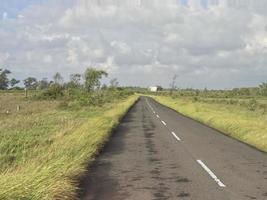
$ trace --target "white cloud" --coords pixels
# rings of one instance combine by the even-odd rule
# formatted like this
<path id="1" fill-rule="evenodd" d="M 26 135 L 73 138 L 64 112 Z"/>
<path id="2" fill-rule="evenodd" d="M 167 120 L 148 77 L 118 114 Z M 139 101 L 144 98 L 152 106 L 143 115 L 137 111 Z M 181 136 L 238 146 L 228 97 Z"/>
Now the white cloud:
<path id="1" fill-rule="evenodd" d="M 5 62 L 10 58 L 10 54 L 8 52 L 2 53 L 0 51 L 0 63 L 4 63 Z"/>
<path id="2" fill-rule="evenodd" d="M 129 55 L 131 51 L 131 47 L 128 46 L 125 42 L 117 41 L 113 41 L 110 43 L 111 47 L 112 47 L 120 54 L 127 54 Z"/>
<path id="3" fill-rule="evenodd" d="M 25 17 L 22 15 L 18 15 L 17 18 L 22 19 Z"/>
<path id="4" fill-rule="evenodd" d="M 27 53 L 26 51 L 26 59 L 29 63 L 31 61 L 33 56 L 33 52 L 32 51 L 28 51 Z"/>
<path id="5" fill-rule="evenodd" d="M 74 64 L 78 63 L 78 56 L 76 52 L 74 52 L 76 51 L 71 49 L 68 51 L 68 55 L 67 60 L 68 61 L 72 64 Z"/>
<path id="6" fill-rule="evenodd" d="M 2 15 L 2 19 L 5 20 L 8 18 L 8 13 L 6 12 L 5 11 Z"/>
<path id="7" fill-rule="evenodd" d="M 51 55 L 45 55 L 43 59 L 44 62 L 50 64 L 48 63 L 52 63 L 53 59 Z"/>
<path id="8" fill-rule="evenodd" d="M 24 17 L 18 17 L 0 24 L 0 65 L 9 67 L 16 73 L 22 73 L 21 67 L 29 69 L 21 76 L 25 76 L 31 73 L 42 78 L 45 74 L 52 74 L 56 71 L 62 71 L 66 77 L 68 73 L 81 72 L 88 66 L 95 66 L 108 71 L 113 77 L 117 76 L 122 84 L 143 85 L 160 84 L 167 87 L 171 78 L 174 74 L 179 74 L 178 85 L 185 87 L 203 87 L 207 86 L 219 88 L 254 85 L 266 80 L 267 72 L 267 3 L 262 2 L 259 7 L 251 1 L 246 5 L 241 6 L 236 2 L 232 3 L 230 8 L 227 0 L 222 1 L 217 5 L 212 4 L 206 8 L 196 0 L 190 1 L 189 6 L 181 5 L 175 5 L 175 1 L 171 0 L 161 1 L 141 1 L 134 4 L 131 0 L 118 1 L 101 1 L 95 0 L 89 1 L 79 0 L 74 2 L 73 6 L 66 6 L 56 1 L 52 1 L 46 4 L 29 6 L 16 15 Z M 6 52 L 10 52 L 8 59 L 4 56 Z"/>

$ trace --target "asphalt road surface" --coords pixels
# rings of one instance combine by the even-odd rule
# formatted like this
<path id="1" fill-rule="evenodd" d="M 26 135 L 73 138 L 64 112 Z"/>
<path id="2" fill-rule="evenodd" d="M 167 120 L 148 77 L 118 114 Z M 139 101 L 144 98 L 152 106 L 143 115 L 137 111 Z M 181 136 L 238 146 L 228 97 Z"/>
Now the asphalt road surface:
<path id="1" fill-rule="evenodd" d="M 142 97 L 124 118 L 107 145 L 91 167 L 86 177 L 81 184 L 82 189 L 81 199 L 86 200 L 169 200 L 173 199 L 214 200 L 237 200 L 254 199 L 267 200 L 267 154 L 261 152 L 251 147 L 226 136 L 215 130 L 193 120 L 183 116 L 172 110 L 166 107 L 161 105 L 150 98 Z"/>

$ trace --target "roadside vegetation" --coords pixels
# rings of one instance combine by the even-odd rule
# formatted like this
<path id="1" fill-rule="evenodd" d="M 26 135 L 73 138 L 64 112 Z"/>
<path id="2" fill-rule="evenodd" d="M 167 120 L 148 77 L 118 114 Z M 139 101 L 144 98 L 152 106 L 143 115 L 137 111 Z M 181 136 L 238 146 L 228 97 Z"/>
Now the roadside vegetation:
<path id="1" fill-rule="evenodd" d="M 57 72 L 51 81 L 45 79 L 38 81 L 35 77 L 30 77 L 24 80 L 24 85 L 27 90 L 16 86 L 19 81 L 14 79 L 11 85 L 11 72 L 7 70 L 0 70 L 0 138 L 0 199 L 6 200 L 59 199 L 75 199 L 76 194 L 79 189 L 77 188 L 80 178 L 85 172 L 88 165 L 94 158 L 101 148 L 109 138 L 113 130 L 118 124 L 120 120 L 137 99 L 139 97 L 127 89 L 119 87 L 117 79 L 112 79 L 109 85 L 102 85 L 100 81 L 102 77 L 108 76 L 107 72 L 88 67 L 84 74 L 74 74 L 70 76 L 70 82 L 65 82 L 60 74 Z"/>
<path id="2" fill-rule="evenodd" d="M 160 92 L 153 96 L 154 99 L 163 104 L 185 115 L 219 130 L 225 134 L 230 136 L 255 147 L 263 151 L 267 152 L 267 84 L 263 83 L 259 87 L 251 88 L 238 88 L 231 90 L 208 90 L 206 89 L 202 90 L 186 89 L 180 90 Z"/>

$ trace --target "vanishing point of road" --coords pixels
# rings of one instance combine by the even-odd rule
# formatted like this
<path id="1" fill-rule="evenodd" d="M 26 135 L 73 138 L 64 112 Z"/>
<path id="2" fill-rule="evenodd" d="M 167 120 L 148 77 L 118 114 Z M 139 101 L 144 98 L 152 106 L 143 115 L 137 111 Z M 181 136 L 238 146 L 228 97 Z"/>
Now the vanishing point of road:
<path id="1" fill-rule="evenodd" d="M 130 110 L 116 130 L 110 140 L 94 163 L 90 168 L 88 174 L 81 184 L 82 190 L 81 195 L 81 199 L 86 200 L 171 200 L 175 199 L 210 200 L 243 200 L 250 199 L 267 200 L 267 154 L 259 151 L 200 123 L 186 117 L 156 102 L 152 99 L 147 97 L 142 97 Z"/>

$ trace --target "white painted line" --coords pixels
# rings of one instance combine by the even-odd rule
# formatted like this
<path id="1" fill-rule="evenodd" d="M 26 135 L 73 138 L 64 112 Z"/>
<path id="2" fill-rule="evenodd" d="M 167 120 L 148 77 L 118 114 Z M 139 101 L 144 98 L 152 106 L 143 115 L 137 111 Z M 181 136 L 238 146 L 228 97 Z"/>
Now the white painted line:
<path id="1" fill-rule="evenodd" d="M 182 141 L 181 140 L 173 131 L 172 134 L 178 141 Z"/>
<path id="2" fill-rule="evenodd" d="M 156 114 L 156 112 L 146 98 L 146 102 L 153 113 L 154 114 Z M 159 117 L 158 116 L 158 118 L 159 118 Z"/>
<path id="3" fill-rule="evenodd" d="M 166 127 L 166 123 L 164 121 L 160 121 L 165 125 Z"/>
<path id="4" fill-rule="evenodd" d="M 159 115 L 155 115 L 158 117 L 156 118 L 160 118 L 160 116 Z"/>
<path id="5" fill-rule="evenodd" d="M 200 160 L 197 160 L 197 161 L 202 167 L 215 181 L 216 183 L 217 181 L 217 184 L 221 187 L 227 187 L 219 180 L 221 179 L 218 179 L 216 175 Z"/>
<path id="6" fill-rule="evenodd" d="M 152 105 L 151 107 L 150 102 L 149 104 L 147 100 L 147 103 L 151 110 L 153 110 Z"/>

